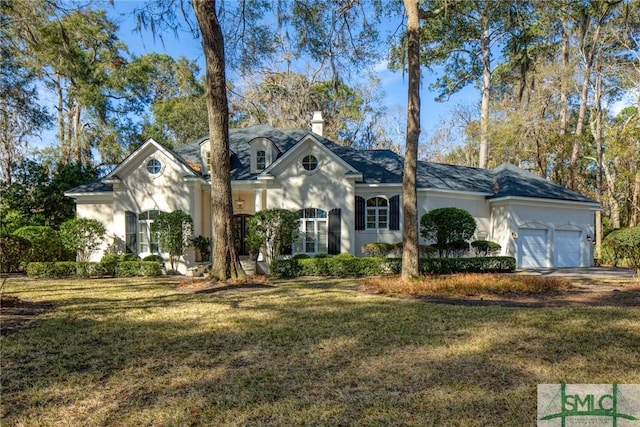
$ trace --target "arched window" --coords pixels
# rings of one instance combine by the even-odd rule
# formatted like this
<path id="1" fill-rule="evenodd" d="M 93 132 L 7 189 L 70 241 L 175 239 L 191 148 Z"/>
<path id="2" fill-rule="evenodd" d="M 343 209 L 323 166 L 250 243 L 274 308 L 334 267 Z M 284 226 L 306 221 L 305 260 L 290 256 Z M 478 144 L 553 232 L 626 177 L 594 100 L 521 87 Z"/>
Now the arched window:
<path id="1" fill-rule="evenodd" d="M 151 225 L 160 211 L 156 210 L 149 210 L 138 215 L 139 253 L 159 253 L 160 249 L 159 246 L 159 242 L 157 234 L 151 232 Z"/>
<path id="2" fill-rule="evenodd" d="M 389 224 L 389 204 L 387 199 L 382 197 L 374 197 L 366 200 L 366 229 L 387 229 Z"/>
<path id="3" fill-rule="evenodd" d="M 260 150 L 256 152 L 256 169 L 259 170 L 264 170 L 266 167 L 266 151 L 262 150 Z"/>
<path id="4" fill-rule="evenodd" d="M 311 208 L 306 208 L 298 211 L 300 226 L 300 236 L 295 246 L 296 253 L 327 253 L 327 211 L 321 209 Z"/>

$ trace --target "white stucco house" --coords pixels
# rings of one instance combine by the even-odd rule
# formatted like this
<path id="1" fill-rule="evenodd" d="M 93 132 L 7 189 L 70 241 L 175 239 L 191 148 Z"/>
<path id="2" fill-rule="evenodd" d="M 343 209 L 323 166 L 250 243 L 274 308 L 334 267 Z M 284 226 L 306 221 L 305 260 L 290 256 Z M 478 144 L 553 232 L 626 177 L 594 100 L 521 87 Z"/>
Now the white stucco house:
<path id="1" fill-rule="evenodd" d="M 388 150 L 361 150 L 340 146 L 322 136 L 322 121 L 316 113 L 310 130 L 279 130 L 266 125 L 230 130 L 231 177 L 236 231 L 236 247 L 241 255 L 247 255 L 245 240 L 248 218 L 257 211 L 272 208 L 282 208 L 299 212 L 301 237 L 292 249 L 293 253 L 350 253 L 361 256 L 363 244 L 376 241 L 393 243 L 402 241 L 401 198 L 403 158 Z M 600 206 L 591 199 L 508 164 L 489 170 L 425 162 L 418 162 L 418 194 L 419 216 L 434 208 L 455 207 L 467 210 L 475 217 L 478 227 L 474 238 L 494 241 L 502 245 L 501 254 L 516 257 L 518 267 L 562 267 L 591 266 L 593 262 L 594 213 Z M 148 140 L 101 180 L 74 188 L 64 194 L 76 200 L 77 217 L 97 218 L 107 227 L 109 238 L 104 247 L 115 247 L 117 251 L 137 253 L 142 257 L 159 251 L 158 243 L 148 231 L 157 211 L 182 210 L 190 214 L 194 222 L 194 235 L 211 236 L 211 205 L 208 164 L 209 148 L 208 138 L 203 138 L 171 150 L 152 140 Z M 184 272 L 195 264 L 195 253 L 188 252 L 179 269 Z M 103 253 L 95 253 L 94 259 L 99 260 Z"/>

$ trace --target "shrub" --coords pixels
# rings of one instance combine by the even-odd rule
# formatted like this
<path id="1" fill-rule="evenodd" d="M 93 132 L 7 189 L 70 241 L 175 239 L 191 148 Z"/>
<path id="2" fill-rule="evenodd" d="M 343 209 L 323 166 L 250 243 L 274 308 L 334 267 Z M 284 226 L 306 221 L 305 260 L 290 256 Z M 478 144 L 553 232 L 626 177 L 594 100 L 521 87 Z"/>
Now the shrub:
<path id="1" fill-rule="evenodd" d="M 163 252 L 168 252 L 170 269 L 173 271 L 177 268 L 179 259 L 190 244 L 190 237 L 193 226 L 193 221 L 190 215 L 180 209 L 169 213 L 163 212 L 159 213 L 152 224 L 151 231 L 158 235 L 159 242 Z"/>
<path id="2" fill-rule="evenodd" d="M 28 240 L 16 235 L 0 235 L 0 273 L 10 273 L 19 271 L 21 264 L 21 260 L 27 256 L 31 244 Z"/>
<path id="3" fill-rule="evenodd" d="M 52 273 L 53 269 L 53 262 L 31 262 L 27 264 L 26 271 L 28 277 L 32 277 L 36 278 L 41 277 L 50 277 L 54 274 Z"/>
<path id="4" fill-rule="evenodd" d="M 472 241 L 471 246 L 476 256 L 488 256 L 493 255 L 499 252 L 501 248 L 501 245 L 495 242 L 490 241 L 486 240 L 477 240 L 473 242 Z"/>
<path id="5" fill-rule="evenodd" d="M 300 253 L 293 256 L 292 259 L 296 260 L 301 259 L 309 259 L 310 257 L 310 255 L 304 253 Z"/>
<path id="6" fill-rule="evenodd" d="M 420 268 L 421 274 L 441 274 L 464 273 L 503 273 L 514 272 L 516 268 L 516 260 L 512 257 L 482 257 L 478 258 L 433 258 L 421 259 Z"/>
<path id="7" fill-rule="evenodd" d="M 335 258 L 342 259 L 350 259 L 355 257 L 352 254 L 348 253 L 341 253 L 337 255 L 336 254 Z"/>
<path id="8" fill-rule="evenodd" d="M 264 255 L 269 263 L 285 252 L 285 248 L 291 247 L 298 237 L 299 231 L 299 217 L 298 213 L 282 209 L 266 209 L 258 212 L 251 217 L 248 224 L 249 230 L 249 234 L 248 239 L 253 251 L 256 248 L 264 247 L 265 251 Z"/>
<path id="9" fill-rule="evenodd" d="M 462 257 L 468 254 L 469 250 L 469 242 L 462 240 L 453 241 L 446 244 L 446 252 L 453 257 Z"/>
<path id="10" fill-rule="evenodd" d="M 88 277 L 102 277 L 106 275 L 106 271 L 103 264 L 98 262 L 78 261 L 76 264 L 76 276 L 85 278 Z"/>
<path id="11" fill-rule="evenodd" d="M 326 253 L 319 253 L 315 254 L 313 258 L 321 259 L 322 258 L 327 258 L 330 256 Z"/>
<path id="12" fill-rule="evenodd" d="M 23 238 L 29 241 L 31 245 L 25 256 L 21 261 L 26 263 L 33 262 L 50 262 L 62 260 L 66 258 L 66 254 L 58 233 L 50 227 L 42 226 L 28 226 L 19 228 L 12 234 Z"/>
<path id="13" fill-rule="evenodd" d="M 132 253 L 125 253 L 121 255 L 120 256 L 118 261 L 121 262 L 136 261 L 140 261 L 140 257 L 136 254 Z"/>
<path id="14" fill-rule="evenodd" d="M 163 263 L 164 262 L 164 258 L 160 255 L 156 254 L 151 254 L 153 255 L 149 255 L 143 258 L 142 261 L 155 262 Z"/>
<path id="15" fill-rule="evenodd" d="M 96 219 L 82 218 L 68 220 L 61 224 L 60 229 L 60 235 L 61 241 L 67 251 L 77 255 L 77 261 L 88 261 L 93 253 L 99 249 L 106 233 L 106 229 L 102 223 Z"/>
<path id="16" fill-rule="evenodd" d="M 271 273 L 276 276 L 291 277 L 310 275 L 315 276 L 344 276 L 349 275 L 360 276 L 390 274 L 399 274 L 401 269 L 401 259 L 395 258 L 371 257 L 361 257 L 345 258 L 335 257 L 333 258 L 325 258 L 278 260 L 274 260 L 271 265 Z M 448 274 L 460 272 L 493 273 L 515 272 L 516 260 L 511 257 L 484 257 L 482 258 L 431 258 L 421 259 L 421 274 Z"/>
<path id="17" fill-rule="evenodd" d="M 431 245 L 419 245 L 419 254 L 420 258 L 426 258 L 434 256 L 437 252 L 437 248 Z"/>
<path id="18" fill-rule="evenodd" d="M 299 276 L 301 272 L 299 262 L 305 260 L 300 258 L 296 259 L 295 257 L 291 259 L 275 259 L 271 261 L 270 266 L 270 271 L 272 275 L 288 278 L 295 277 Z"/>
<path id="19" fill-rule="evenodd" d="M 104 254 L 100 262 L 101 267 L 103 270 L 103 274 L 107 276 L 116 276 L 116 267 L 120 259 L 120 256 L 116 254 Z"/>
<path id="20" fill-rule="evenodd" d="M 420 232 L 421 236 L 436 243 L 440 257 L 445 256 L 449 256 L 451 248 L 447 245 L 452 242 L 469 240 L 475 232 L 477 226 L 475 220 L 471 214 L 465 210 L 452 207 L 446 207 L 432 210 L 423 215 L 420 220 Z"/>
<path id="21" fill-rule="evenodd" d="M 394 249 L 394 245 L 390 243 L 378 242 L 372 242 L 366 244 L 362 246 L 362 251 L 366 256 L 373 257 L 385 257 Z"/>
<path id="22" fill-rule="evenodd" d="M 146 276 L 158 276 L 162 274 L 160 265 L 156 262 L 140 261 L 120 261 L 116 267 L 116 277 L 123 277 Z"/>
<path id="23" fill-rule="evenodd" d="M 614 266 L 616 266 L 620 263 L 623 262 L 630 267 L 640 271 L 640 227 L 632 227 L 615 230 L 609 233 L 603 241 L 603 247 L 610 256 Z"/>

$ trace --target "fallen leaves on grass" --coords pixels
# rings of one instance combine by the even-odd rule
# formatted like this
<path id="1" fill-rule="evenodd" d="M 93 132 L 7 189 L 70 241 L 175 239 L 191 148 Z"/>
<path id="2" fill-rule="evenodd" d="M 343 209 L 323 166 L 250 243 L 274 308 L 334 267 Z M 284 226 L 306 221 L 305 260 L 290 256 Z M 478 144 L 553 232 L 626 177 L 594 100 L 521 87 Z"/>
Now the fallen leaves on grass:
<path id="1" fill-rule="evenodd" d="M 362 281 L 360 287 L 362 291 L 403 296 L 420 297 L 437 296 L 458 297 L 481 296 L 526 296 L 552 294 L 569 290 L 572 286 L 569 280 L 561 278 L 519 275 L 477 274 L 453 274 L 444 276 L 429 276 L 408 280 L 403 280 L 397 276 L 382 276 L 369 278 Z"/>

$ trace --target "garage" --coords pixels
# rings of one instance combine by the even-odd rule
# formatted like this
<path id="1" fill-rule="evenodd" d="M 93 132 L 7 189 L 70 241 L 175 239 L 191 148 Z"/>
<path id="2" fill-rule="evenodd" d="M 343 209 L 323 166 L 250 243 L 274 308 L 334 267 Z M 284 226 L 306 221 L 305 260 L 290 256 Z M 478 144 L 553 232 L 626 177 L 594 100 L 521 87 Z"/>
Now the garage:
<path id="1" fill-rule="evenodd" d="M 518 235 L 518 267 L 523 268 L 532 268 L 547 267 L 547 230 L 541 229 L 520 229 Z"/>
<path id="2" fill-rule="evenodd" d="M 581 232 L 577 230 L 556 230 L 554 234 L 554 267 L 577 267 L 581 266 Z"/>

